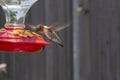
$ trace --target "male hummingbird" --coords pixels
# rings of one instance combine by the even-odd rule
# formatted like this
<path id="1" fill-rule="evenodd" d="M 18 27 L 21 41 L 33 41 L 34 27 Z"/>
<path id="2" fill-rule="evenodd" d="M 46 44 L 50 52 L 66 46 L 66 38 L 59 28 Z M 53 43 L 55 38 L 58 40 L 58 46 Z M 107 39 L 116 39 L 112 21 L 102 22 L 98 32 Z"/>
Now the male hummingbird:
<path id="1" fill-rule="evenodd" d="M 59 37 L 56 32 L 64 29 L 65 28 L 69 27 L 70 25 L 70 23 L 65 23 L 67 24 L 59 25 L 50 25 L 52 26 L 40 25 L 40 24 L 36 26 L 30 25 L 28 25 L 28 26 L 37 32 L 41 32 L 43 34 L 49 39 L 55 42 L 62 47 L 63 47 L 63 45 Z"/>

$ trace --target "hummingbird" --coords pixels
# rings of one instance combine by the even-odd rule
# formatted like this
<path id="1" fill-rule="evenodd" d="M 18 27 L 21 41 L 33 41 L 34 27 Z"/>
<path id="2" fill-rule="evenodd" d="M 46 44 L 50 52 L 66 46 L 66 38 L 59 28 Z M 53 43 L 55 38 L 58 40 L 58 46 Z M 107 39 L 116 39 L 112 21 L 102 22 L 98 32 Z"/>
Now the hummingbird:
<path id="1" fill-rule="evenodd" d="M 7 64 L 6 63 L 2 63 L 1 65 L 0 63 L 0 73 L 2 73 L 7 74 Z"/>
<path id="2" fill-rule="evenodd" d="M 7 65 L 6 63 L 1 63 L 0 66 L 0 80 L 8 80 L 8 76 Z"/>
<path id="3" fill-rule="evenodd" d="M 28 24 L 28 27 L 32 28 L 32 29 L 36 31 L 34 32 L 41 32 L 43 34 L 49 39 L 56 43 L 62 47 L 64 47 L 61 41 L 61 40 L 56 32 L 60 31 L 70 26 L 70 23 L 65 23 L 67 24 L 57 25 L 49 25 L 51 26 L 42 25 L 40 24 L 36 26 Z"/>

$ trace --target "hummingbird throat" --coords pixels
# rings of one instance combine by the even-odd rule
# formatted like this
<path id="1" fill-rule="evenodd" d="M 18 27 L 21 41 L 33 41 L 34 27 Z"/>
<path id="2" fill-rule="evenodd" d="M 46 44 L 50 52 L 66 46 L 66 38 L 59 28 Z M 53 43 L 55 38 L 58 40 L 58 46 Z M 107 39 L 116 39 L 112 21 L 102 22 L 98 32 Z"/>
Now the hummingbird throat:
<path id="1" fill-rule="evenodd" d="M 43 31 L 44 30 L 44 26 L 42 25 L 38 25 L 36 31 Z"/>
<path id="2" fill-rule="evenodd" d="M 40 31 L 43 31 L 44 30 L 44 26 L 40 26 Z"/>

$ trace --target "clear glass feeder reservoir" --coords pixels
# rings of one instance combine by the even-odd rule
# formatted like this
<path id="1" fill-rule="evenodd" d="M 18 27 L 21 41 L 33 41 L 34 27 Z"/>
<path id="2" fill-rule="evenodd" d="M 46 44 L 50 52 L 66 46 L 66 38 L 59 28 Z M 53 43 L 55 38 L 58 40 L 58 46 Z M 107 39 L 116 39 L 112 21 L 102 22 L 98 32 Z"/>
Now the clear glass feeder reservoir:
<path id="1" fill-rule="evenodd" d="M 6 21 L 5 28 L 1 28 L 0 31 L 0 51 L 5 52 L 15 52 L 24 53 L 33 54 L 37 52 L 39 52 L 43 50 L 45 46 L 50 45 L 50 43 L 45 41 L 43 37 L 41 35 L 37 34 L 36 33 L 29 30 L 25 30 L 24 28 L 25 28 L 24 20 L 25 22 L 25 17 L 27 13 L 31 7 L 37 0 L 0 0 L 0 4 L 2 7 L 5 13 L 6 19 Z"/>

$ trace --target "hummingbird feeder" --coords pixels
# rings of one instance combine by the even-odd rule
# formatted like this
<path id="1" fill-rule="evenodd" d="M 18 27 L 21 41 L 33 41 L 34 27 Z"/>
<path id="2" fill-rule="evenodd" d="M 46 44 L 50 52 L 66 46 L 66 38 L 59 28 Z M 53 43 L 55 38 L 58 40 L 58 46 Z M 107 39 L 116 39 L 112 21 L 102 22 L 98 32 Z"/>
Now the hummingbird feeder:
<path id="1" fill-rule="evenodd" d="M 25 22 L 25 17 L 27 13 L 31 7 L 37 0 L 0 0 L 0 4 L 2 7 L 5 13 L 6 19 L 6 21 L 5 28 L 1 28 L 0 31 L 0 52 L 11 52 L 9 53 L 14 52 L 22 53 L 35 54 L 36 52 L 40 52 L 46 47 L 44 46 L 50 45 L 50 43 L 45 41 L 43 37 L 40 35 L 36 33 L 29 30 L 26 30 L 25 27 L 24 20 Z"/>

